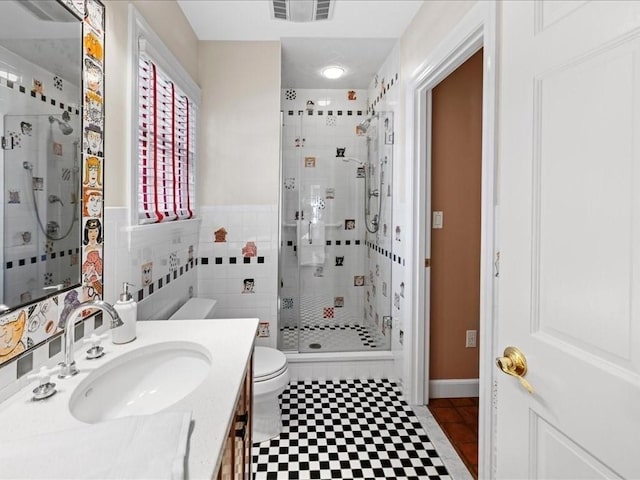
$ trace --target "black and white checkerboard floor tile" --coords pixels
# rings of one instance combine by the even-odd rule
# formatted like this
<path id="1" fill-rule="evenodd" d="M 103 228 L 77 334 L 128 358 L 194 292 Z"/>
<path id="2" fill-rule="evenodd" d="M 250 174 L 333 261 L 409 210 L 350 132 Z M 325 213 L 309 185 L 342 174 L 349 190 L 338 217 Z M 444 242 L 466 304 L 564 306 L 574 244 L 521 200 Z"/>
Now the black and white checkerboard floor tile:
<path id="1" fill-rule="evenodd" d="M 285 325 L 280 328 L 281 339 L 279 346 L 282 350 L 319 351 L 328 352 L 341 351 L 356 351 L 365 350 L 388 349 L 388 340 L 368 325 L 346 324 L 314 324 L 310 325 L 302 325 L 299 329 L 298 325 Z"/>
<path id="2" fill-rule="evenodd" d="M 399 389 L 390 380 L 344 380 L 340 381 L 292 382 L 281 396 L 283 431 L 279 437 L 253 446 L 253 465 L 254 479 L 399 479 L 447 479 L 451 478 L 416 416 L 406 402 L 400 398 Z"/>

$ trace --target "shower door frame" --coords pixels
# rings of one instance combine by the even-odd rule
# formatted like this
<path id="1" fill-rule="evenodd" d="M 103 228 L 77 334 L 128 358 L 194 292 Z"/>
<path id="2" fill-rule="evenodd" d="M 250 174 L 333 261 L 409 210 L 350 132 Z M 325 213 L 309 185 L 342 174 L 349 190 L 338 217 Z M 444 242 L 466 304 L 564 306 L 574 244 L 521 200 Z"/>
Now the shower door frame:
<path id="1" fill-rule="evenodd" d="M 278 266 L 279 273 L 278 298 L 278 313 L 277 346 L 281 348 L 281 338 L 284 322 L 282 313 L 283 309 L 283 299 L 288 295 L 282 295 L 281 286 L 285 278 L 284 258 L 287 252 L 284 244 L 285 238 L 283 223 L 287 221 L 285 212 L 286 208 L 284 194 L 285 168 L 284 169 L 285 154 L 284 150 L 287 125 L 284 118 L 285 112 L 281 109 L 280 116 L 280 158 L 279 173 L 280 183 L 278 201 L 279 229 L 278 248 L 279 259 Z M 370 350 L 364 348 L 317 351 L 303 348 L 300 340 L 302 320 L 302 299 L 303 295 L 302 276 L 298 263 L 297 284 L 297 296 L 294 309 L 298 312 L 297 324 L 298 328 L 297 348 L 293 351 L 285 350 L 289 353 L 304 355 L 341 354 L 370 354 L 377 357 L 383 352 L 382 358 L 386 361 L 391 356 L 393 329 L 389 325 L 386 330 L 386 340 L 383 347 Z M 373 317 L 369 318 L 363 313 L 362 319 L 355 320 L 358 325 L 371 324 L 380 329 L 387 318 L 392 318 L 393 312 L 391 294 L 386 294 L 387 309 L 379 312 L 379 324 L 374 324 Z M 298 193 L 297 203 L 297 210 L 302 213 L 302 182 L 304 170 L 302 166 L 303 152 L 299 151 L 297 180 L 296 181 Z M 392 275 L 393 265 L 391 253 L 382 259 L 388 262 L 388 274 L 387 291 L 392 293 Z M 389 173 L 386 182 L 393 186 L 394 154 L 392 150 L 389 154 L 390 159 L 385 171 Z M 366 241 L 366 230 L 363 226 L 363 236 L 360 240 L 362 244 L 364 265 L 367 266 L 367 252 L 369 248 Z M 387 207 L 389 211 L 389 238 L 392 239 L 393 212 L 393 194 Z M 378 132 L 375 140 L 387 145 L 384 135 L 386 132 L 377 124 Z M 391 132 L 395 132 L 395 115 L 394 111 L 388 111 L 393 124 Z M 303 134 L 305 115 L 300 115 L 300 134 Z M 362 222 L 367 221 L 366 215 L 362 212 Z M 363 184 L 363 195 L 362 199 L 365 203 L 365 188 Z M 299 254 L 300 238 L 296 238 Z M 388 251 L 394 250 L 392 240 Z M 379 297 L 383 297 L 381 285 Z M 383 192 L 379 192 L 379 198 L 383 197 Z M 366 278 L 366 267 L 362 272 Z M 383 232 L 381 223 L 379 232 Z M 369 175 L 368 167 L 365 175 Z M 363 290 L 363 304 L 365 295 Z M 363 202 L 362 209 L 366 208 Z M 352 312 L 358 315 L 359 311 Z M 367 153 L 369 148 L 367 144 Z"/>

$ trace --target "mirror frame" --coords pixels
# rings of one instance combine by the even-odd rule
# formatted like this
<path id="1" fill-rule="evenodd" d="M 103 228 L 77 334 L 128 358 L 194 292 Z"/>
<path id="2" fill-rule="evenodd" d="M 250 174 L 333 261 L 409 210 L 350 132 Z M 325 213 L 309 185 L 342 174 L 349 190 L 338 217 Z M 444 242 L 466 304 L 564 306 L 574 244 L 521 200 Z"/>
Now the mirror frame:
<path id="1" fill-rule="evenodd" d="M 81 40 L 82 44 L 81 77 L 82 145 L 79 180 L 81 184 L 79 201 L 81 212 L 79 216 L 82 226 L 78 240 L 81 252 L 78 256 L 78 283 L 32 301 L 26 304 L 3 308 L 0 319 L 0 333 L 11 339 L 0 343 L 0 365 L 23 356 L 33 348 L 49 341 L 62 333 L 67 312 L 85 300 L 102 299 L 103 287 L 103 258 L 104 248 L 102 231 L 104 214 L 103 187 L 105 102 L 104 98 L 105 64 L 105 5 L 99 0 L 55 0 L 64 8 L 71 12 L 82 24 Z M 96 131 L 96 127 L 101 130 L 103 148 L 97 152 L 90 151 L 87 140 L 87 131 Z M 84 245 L 85 231 L 98 227 L 98 245 Z M 87 208 L 87 198 L 97 195 L 101 196 L 100 209 L 92 214 Z M 101 68 L 100 74 L 87 81 L 88 72 L 84 67 L 86 59 Z M 95 313 L 89 309 L 84 319 Z"/>

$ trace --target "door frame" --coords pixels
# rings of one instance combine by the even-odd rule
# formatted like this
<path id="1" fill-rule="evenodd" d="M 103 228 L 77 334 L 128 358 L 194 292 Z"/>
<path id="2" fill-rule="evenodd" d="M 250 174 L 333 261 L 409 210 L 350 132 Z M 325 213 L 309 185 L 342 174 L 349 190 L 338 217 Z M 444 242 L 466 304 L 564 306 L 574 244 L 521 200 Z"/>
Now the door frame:
<path id="1" fill-rule="evenodd" d="M 431 188 L 430 184 L 431 152 L 430 146 L 431 92 L 435 86 L 482 47 L 483 51 L 482 162 L 480 318 L 479 343 L 480 362 L 479 381 L 480 408 L 479 415 L 479 478 L 493 478 L 495 470 L 495 454 L 493 447 L 495 439 L 495 406 L 492 399 L 495 386 L 493 360 L 496 326 L 497 287 L 494 283 L 494 252 L 498 252 L 497 233 L 497 193 L 496 121 L 497 7 L 494 1 L 477 3 L 473 7 L 415 71 L 408 83 L 406 100 L 407 144 L 408 161 L 413 169 L 412 201 L 415 207 L 413 212 L 412 285 L 412 339 L 409 349 L 411 372 L 408 379 L 410 404 L 424 404 L 428 396 L 429 355 L 424 354 L 429 341 L 430 271 L 425 266 L 425 258 L 430 258 Z"/>

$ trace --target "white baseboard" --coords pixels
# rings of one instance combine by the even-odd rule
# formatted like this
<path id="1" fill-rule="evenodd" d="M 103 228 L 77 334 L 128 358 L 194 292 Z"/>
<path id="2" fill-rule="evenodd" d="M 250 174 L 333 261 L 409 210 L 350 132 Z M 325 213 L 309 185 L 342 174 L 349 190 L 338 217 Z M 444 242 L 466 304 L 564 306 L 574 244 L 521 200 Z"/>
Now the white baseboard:
<path id="1" fill-rule="evenodd" d="M 449 380 L 429 380 L 429 398 L 448 398 L 471 397 L 479 397 L 479 379 L 453 379 Z"/>

